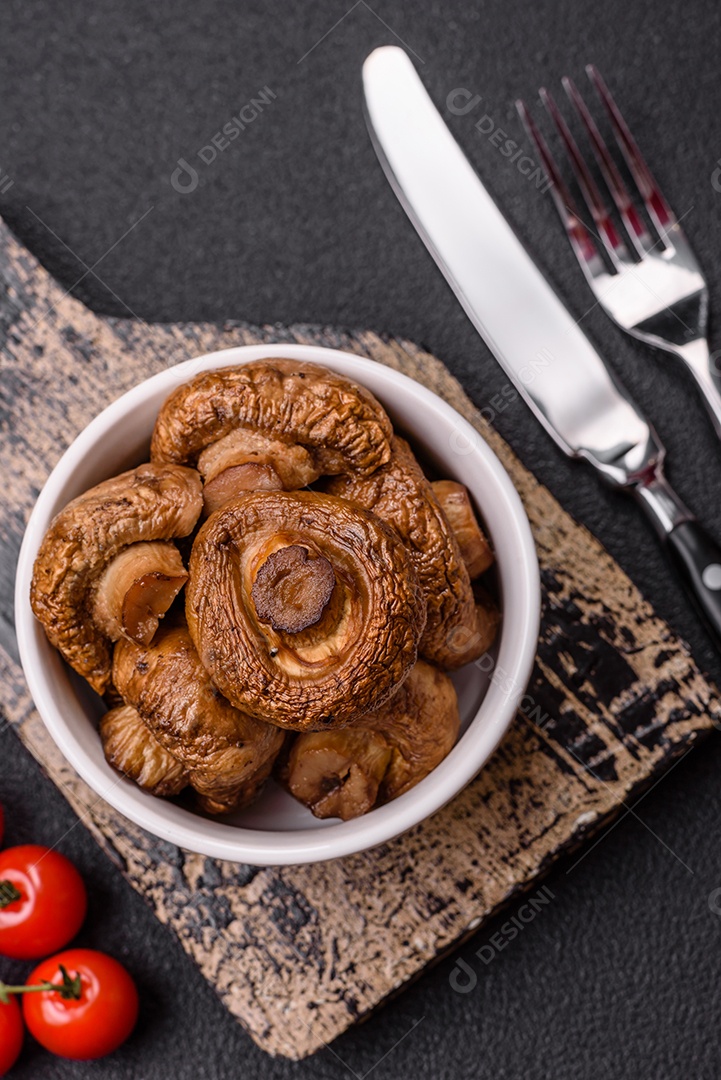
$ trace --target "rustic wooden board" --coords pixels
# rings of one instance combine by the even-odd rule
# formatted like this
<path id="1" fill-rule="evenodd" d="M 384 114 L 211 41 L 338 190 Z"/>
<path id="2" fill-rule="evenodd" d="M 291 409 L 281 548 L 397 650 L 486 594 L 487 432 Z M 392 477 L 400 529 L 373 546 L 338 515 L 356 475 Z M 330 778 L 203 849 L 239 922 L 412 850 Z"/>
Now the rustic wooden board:
<path id="1" fill-rule="evenodd" d="M 485 771 L 450 806 L 402 838 L 370 853 L 315 866 L 261 870 L 222 863 L 181 851 L 142 832 L 97 798 L 64 762 L 33 709 L 10 643 L 0 654 L 0 702 L 19 735 L 123 873 L 177 936 L 231 1011 L 265 1050 L 297 1059 L 312 1053 L 360 1018 L 538 878 L 556 858 L 581 844 L 721 717 L 721 703 L 679 639 L 659 620 L 627 577 L 592 536 L 569 517 L 480 416 L 441 362 L 407 342 L 309 327 L 256 329 L 243 324 L 151 326 L 138 321 L 99 318 L 66 294 L 0 222 L 0 335 L 2 339 L 0 398 L 0 447 L 7 512 L 0 523 L 0 541 L 5 551 L 17 550 L 32 503 L 48 472 L 67 445 L 96 412 L 148 374 L 201 352 L 259 341 L 315 342 L 363 354 L 411 375 L 451 402 L 487 439 L 510 472 L 524 500 L 538 545 L 544 584 L 544 616 L 537 661 L 525 709 Z"/>

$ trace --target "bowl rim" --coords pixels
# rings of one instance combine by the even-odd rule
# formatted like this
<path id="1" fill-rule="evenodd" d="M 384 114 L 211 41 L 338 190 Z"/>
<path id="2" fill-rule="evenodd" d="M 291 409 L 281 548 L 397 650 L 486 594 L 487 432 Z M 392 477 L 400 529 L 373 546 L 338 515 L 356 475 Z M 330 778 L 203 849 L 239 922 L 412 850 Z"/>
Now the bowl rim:
<path id="1" fill-rule="evenodd" d="M 53 468 L 38 497 L 25 530 L 17 567 L 15 597 L 16 627 L 20 657 L 28 686 L 43 723 L 67 761 L 94 792 L 137 825 L 184 850 L 239 863 L 258 865 L 294 865 L 336 858 L 364 851 L 397 837 L 441 809 L 473 779 L 489 759 L 512 722 L 531 675 L 539 632 L 541 595 L 538 559 L 528 519 L 519 495 L 499 459 L 476 429 L 442 398 L 412 378 L 381 363 L 340 350 L 313 345 L 275 344 L 240 346 L 201 355 L 165 369 L 135 385 L 99 413 L 76 437 Z M 117 776 L 105 762 L 97 764 L 71 729 L 51 693 L 52 676 L 47 661 L 51 647 L 31 610 L 29 598 L 33 564 L 41 540 L 57 508 L 58 498 L 82 461 L 107 432 L 153 394 L 167 393 L 199 372 L 275 356 L 324 364 L 364 385 L 364 373 L 387 380 L 389 392 L 408 392 L 430 416 L 452 423 L 482 469 L 490 500 L 503 509 L 507 534 L 503 537 L 518 576 L 513 582 L 523 601 L 512 614 L 505 611 L 498 659 L 487 691 L 469 726 L 449 755 L 420 783 L 399 798 L 361 817 L 323 827 L 266 831 L 211 821 L 149 794 Z M 513 655 L 507 657 L 509 629 L 512 625 L 514 638 Z"/>

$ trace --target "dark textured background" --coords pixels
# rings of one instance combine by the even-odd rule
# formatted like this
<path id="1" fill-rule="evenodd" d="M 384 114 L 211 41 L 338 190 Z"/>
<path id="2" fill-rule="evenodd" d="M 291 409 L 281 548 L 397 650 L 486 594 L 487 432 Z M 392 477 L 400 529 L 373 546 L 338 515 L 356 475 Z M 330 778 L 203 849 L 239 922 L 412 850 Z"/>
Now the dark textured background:
<path id="1" fill-rule="evenodd" d="M 242 318 L 255 323 L 300 321 L 366 327 L 415 339 L 444 360 L 482 407 L 506 382 L 469 326 L 391 194 L 371 151 L 361 117 L 360 64 L 371 47 L 401 39 L 423 60 L 422 75 L 438 104 L 457 86 L 482 95 L 481 108 L 514 137 L 521 138 L 511 101 L 520 93 L 535 102 L 536 88 L 594 60 L 604 72 L 684 224 L 709 278 L 713 309 L 721 310 L 721 196 L 711 182 L 721 151 L 721 82 L 718 76 L 721 11 L 716 0 L 677 5 L 670 0 L 561 0 L 539 3 L 488 0 L 482 7 L 454 2 L 267 4 L 181 0 L 115 5 L 79 0 L 70 5 L 15 0 L 4 4 L 0 49 L 0 172 L 14 181 L 0 196 L 0 214 L 66 287 L 98 311 L 153 320 Z M 716 739 L 692 753 L 578 863 L 559 866 L 548 881 L 556 900 L 488 965 L 473 956 L 497 925 L 458 952 L 479 974 L 475 990 L 461 996 L 448 983 L 456 958 L 445 961 L 377 1015 L 304 1064 L 274 1061 L 262 1054 L 223 1009 L 178 946 L 116 873 L 19 743 L 5 734 L 0 747 L 0 797 L 9 814 L 8 842 L 59 842 L 90 882 L 91 915 L 79 941 L 121 956 L 140 982 L 144 1016 L 130 1043 L 114 1057 L 93 1066 L 57 1062 L 29 1044 L 15 1073 L 19 1077 L 169 1078 L 401 1076 L 519 1078 L 717 1078 L 721 1073 L 718 977 L 721 920 L 708 899 L 721 884 L 721 747 Z M 671 624 L 688 638 L 700 663 L 719 679 L 721 667 L 634 508 L 599 487 L 595 477 L 563 460 L 518 401 L 495 418 L 499 429 L 525 461 L 575 515 L 590 526 Z M 647 348 L 628 344 L 596 308 L 582 320 L 652 417 L 668 443 L 673 481 L 710 528 L 721 536 L 721 452 L 685 374 Z M 508 214 L 578 317 L 592 306 L 549 203 L 472 125 L 479 112 L 451 119 L 453 129 Z M 198 150 L 266 84 L 277 98 L 210 166 L 197 163 Z M 169 178 L 180 156 L 198 164 L 200 183 L 191 195 L 174 192 Z M 21 976 L 28 968 L 0 961 L 0 976 Z"/>

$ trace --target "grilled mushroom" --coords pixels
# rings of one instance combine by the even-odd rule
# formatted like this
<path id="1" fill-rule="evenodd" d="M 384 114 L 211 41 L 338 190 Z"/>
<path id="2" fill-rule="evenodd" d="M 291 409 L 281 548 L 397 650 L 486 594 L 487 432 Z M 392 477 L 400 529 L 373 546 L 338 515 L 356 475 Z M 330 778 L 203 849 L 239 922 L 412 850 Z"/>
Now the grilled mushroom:
<path id="1" fill-rule="evenodd" d="M 316 730 L 344 725 L 387 700 L 413 665 L 425 619 L 425 603 L 408 552 L 395 534 L 374 515 L 330 496 L 314 492 L 253 492 L 233 500 L 209 518 L 197 536 L 190 561 L 186 601 L 187 623 L 201 659 L 217 686 L 237 708 L 289 730 Z"/>
<path id="2" fill-rule="evenodd" d="M 430 773 L 450 751 L 458 737 L 459 719 L 456 694 L 450 678 L 433 665 L 419 661 L 396 694 L 381 709 L 362 718 L 351 726 L 337 731 L 300 734 L 292 746 L 283 779 L 292 794 L 319 818 L 336 817 L 348 820 L 404 793 Z"/>
<path id="3" fill-rule="evenodd" d="M 158 541 L 132 544 L 109 563 L 98 581 L 93 606 L 93 619 L 97 627 L 112 641 L 125 637 L 145 644 L 150 643 L 162 616 L 167 611 L 187 580 L 187 573 L 179 552 L 173 543 Z"/>
<path id="4" fill-rule="evenodd" d="M 320 475 L 348 472 L 366 475 L 390 459 L 391 424 L 380 404 L 368 390 L 321 366 L 287 359 L 270 359 L 203 373 L 175 390 L 162 407 L 156 423 L 151 446 L 152 461 L 199 464 L 211 489 L 207 495 L 209 513 L 231 496 L 250 489 L 301 488 Z M 277 444 L 285 444 L 284 455 Z M 254 441 L 249 435 L 263 437 Z"/>
<path id="5" fill-rule="evenodd" d="M 179 794 L 189 784 L 189 777 L 183 765 L 159 743 L 142 719 L 136 709 L 128 704 L 110 710 L 102 717 L 99 729 L 106 759 L 111 766 L 154 795 L 167 797 Z"/>
<path id="6" fill-rule="evenodd" d="M 468 492 L 464 485 L 451 480 L 439 480 L 430 485 L 455 536 L 472 581 L 490 568 L 494 561 L 493 552 L 475 516 Z"/>
<path id="7" fill-rule="evenodd" d="M 306 487 L 317 479 L 320 474 L 309 451 L 300 445 L 284 443 L 248 429 L 238 428 L 218 441 L 210 444 L 199 455 L 197 468 L 204 480 L 204 507 L 207 515 L 218 509 L 231 498 L 245 491 L 256 490 L 292 490 Z"/>
<path id="8" fill-rule="evenodd" d="M 485 609 L 476 606 L 469 576 L 459 544 L 431 486 L 405 440 L 394 437 L 391 461 L 367 477 L 347 475 L 332 477 L 323 483 L 326 491 L 372 511 L 393 527 L 408 548 L 427 601 L 427 623 L 420 647 L 420 655 L 444 668 L 455 669 L 478 658 L 488 646 L 488 622 Z"/>
<path id="9" fill-rule="evenodd" d="M 202 508 L 201 482 L 196 470 L 168 464 L 146 464 L 100 484 L 73 501 L 57 515 L 44 538 L 35 562 L 31 592 L 32 608 L 50 640 L 68 662 L 100 694 L 107 688 L 110 676 L 112 640 L 123 636 L 149 642 L 159 622 L 188 577 L 171 539 L 191 533 Z"/>
<path id="10" fill-rule="evenodd" d="M 116 645 L 113 666 L 113 681 L 128 704 L 133 706 L 159 744 L 180 762 L 199 797 L 201 807 L 209 813 L 224 813 L 248 804 L 258 793 L 283 743 L 283 733 L 275 727 L 252 718 L 232 706 L 215 687 L 201 663 L 185 625 L 163 625 L 150 647 L 122 640 Z"/>
<path id="11" fill-rule="evenodd" d="M 461 656 L 465 656 L 472 652 L 477 656 L 481 656 L 488 651 L 495 642 L 501 618 L 497 604 L 485 589 L 474 583 L 475 619 L 469 625 L 457 624 L 447 634 L 446 647 L 449 651 Z"/>
<path id="12" fill-rule="evenodd" d="M 389 742 L 381 731 L 357 730 L 354 725 L 337 731 L 300 733 L 293 745 L 284 771 L 287 789 L 318 818 L 338 817 L 345 820 L 365 814 L 376 804 L 379 788 L 389 766 L 393 751 Z"/>

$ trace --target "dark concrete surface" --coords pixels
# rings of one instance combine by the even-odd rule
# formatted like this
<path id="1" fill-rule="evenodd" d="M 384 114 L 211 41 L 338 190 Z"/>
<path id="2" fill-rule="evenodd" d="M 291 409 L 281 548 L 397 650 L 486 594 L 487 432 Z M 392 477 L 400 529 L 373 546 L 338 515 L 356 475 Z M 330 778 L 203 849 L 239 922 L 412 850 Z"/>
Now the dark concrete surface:
<path id="1" fill-rule="evenodd" d="M 712 180 L 721 155 L 720 8 L 714 0 L 677 4 L 669 0 L 558 0 L 544 3 L 336 2 L 308 4 L 200 2 L 55 3 L 7 0 L 0 39 L 0 214 L 66 287 L 98 311 L 158 320 L 242 318 L 257 323 L 311 322 L 370 328 L 419 340 L 449 365 L 479 406 L 487 406 L 506 381 L 465 319 L 390 192 L 370 148 L 361 115 L 360 63 L 371 47 L 401 39 L 414 54 L 437 103 L 459 86 L 483 97 L 478 107 L 517 140 L 523 139 L 511 103 L 519 93 L 536 102 L 536 88 L 595 61 L 604 72 L 685 227 L 710 281 L 713 311 L 721 308 L 721 184 Z M 76 862 L 90 884 L 90 915 L 79 940 L 119 955 L 138 979 L 144 1004 L 140 1027 L 123 1051 L 96 1065 L 58 1062 L 29 1043 L 14 1074 L 19 1078 L 202 1078 L 479 1077 L 565 1080 L 715 1078 L 721 1074 L 718 974 L 721 870 L 721 748 L 716 738 L 688 756 L 578 862 L 566 862 L 548 879 L 555 899 L 499 954 L 486 947 L 498 925 L 484 932 L 371 1019 L 304 1064 L 267 1058 L 229 1017 L 178 946 L 120 877 L 17 741 L 5 734 L 0 749 L 0 800 L 7 806 L 9 842 L 54 842 Z M 550 202 L 474 128 L 474 114 L 449 118 L 452 128 L 549 276 L 657 424 L 669 447 L 671 477 L 716 536 L 721 535 L 721 452 L 686 375 L 665 358 L 623 339 L 593 303 L 571 258 Z M 662 614 L 689 640 L 700 663 L 718 678 L 721 665 L 634 507 L 601 489 L 594 476 L 564 460 L 518 401 L 494 421 L 527 464 L 608 547 Z M 275 95 L 244 131 L 207 166 L 196 155 L 265 86 Z M 193 192 L 179 194 L 170 179 L 180 157 L 194 164 L 200 177 Z M 478 975 L 474 990 L 460 995 L 448 981 L 460 956 Z M 21 976 L 27 968 L 0 961 L 0 977 Z"/>

